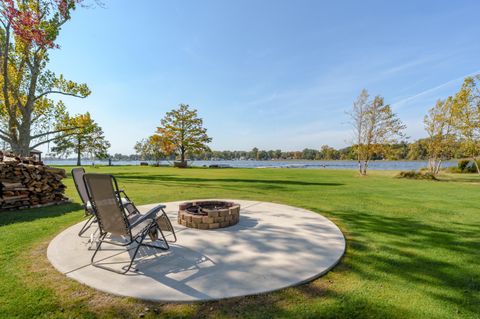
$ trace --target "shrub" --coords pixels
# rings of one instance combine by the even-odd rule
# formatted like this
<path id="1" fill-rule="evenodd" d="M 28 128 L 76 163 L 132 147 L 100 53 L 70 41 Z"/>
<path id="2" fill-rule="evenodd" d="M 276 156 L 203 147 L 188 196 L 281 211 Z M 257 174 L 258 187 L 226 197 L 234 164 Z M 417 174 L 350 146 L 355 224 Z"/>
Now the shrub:
<path id="1" fill-rule="evenodd" d="M 464 172 L 467 168 L 470 163 L 470 160 L 458 160 L 457 165 L 457 166 L 460 171 L 460 172 Z"/>
<path id="2" fill-rule="evenodd" d="M 459 167 L 455 167 L 451 166 L 453 167 L 448 167 L 442 170 L 448 173 L 462 173 L 462 171 Z"/>
<path id="3" fill-rule="evenodd" d="M 469 160 L 459 160 L 457 163 L 458 171 L 461 173 L 477 173 L 477 170 L 475 165 L 473 161 Z M 480 161 L 477 161 L 478 165 L 480 165 Z"/>
<path id="4" fill-rule="evenodd" d="M 437 179 L 432 173 L 428 172 L 407 171 L 402 171 L 395 177 L 400 178 L 412 179 L 423 180 L 437 180 Z"/>

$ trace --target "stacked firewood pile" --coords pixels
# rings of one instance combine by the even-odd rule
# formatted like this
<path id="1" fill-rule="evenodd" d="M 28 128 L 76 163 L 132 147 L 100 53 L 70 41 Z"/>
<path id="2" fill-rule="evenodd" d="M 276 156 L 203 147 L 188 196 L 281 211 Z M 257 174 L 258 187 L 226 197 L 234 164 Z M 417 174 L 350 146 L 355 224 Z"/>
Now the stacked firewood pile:
<path id="1" fill-rule="evenodd" d="M 57 204 L 68 200 L 64 195 L 65 187 L 61 180 L 66 177 L 65 170 L 51 167 L 45 165 L 41 162 L 29 157 L 21 157 L 8 153 L 0 152 L 0 210 L 5 209 L 11 209 L 35 207 L 52 204 Z"/>

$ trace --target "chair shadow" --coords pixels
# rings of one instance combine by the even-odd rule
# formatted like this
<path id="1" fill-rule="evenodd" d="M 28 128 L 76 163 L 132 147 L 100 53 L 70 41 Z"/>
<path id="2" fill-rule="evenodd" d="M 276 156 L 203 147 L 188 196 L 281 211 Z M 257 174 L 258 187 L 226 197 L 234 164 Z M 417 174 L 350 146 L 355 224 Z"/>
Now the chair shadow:
<path id="1" fill-rule="evenodd" d="M 217 264 L 207 256 L 197 251 L 178 244 L 171 244 L 169 251 L 164 251 L 145 246 L 140 247 L 134 262 L 130 271 L 122 276 L 127 276 L 131 277 L 144 276 L 152 279 L 185 295 L 201 299 L 210 299 L 210 296 L 188 285 L 188 282 L 207 274 L 211 271 L 211 267 L 216 267 Z M 111 269 L 117 271 L 122 271 L 129 261 L 137 245 L 133 245 L 127 249 L 110 245 L 100 251 L 104 253 L 107 252 L 108 256 L 104 256 L 98 259 L 97 264 Z M 128 254 L 128 258 L 126 257 L 118 258 L 123 254 Z"/>

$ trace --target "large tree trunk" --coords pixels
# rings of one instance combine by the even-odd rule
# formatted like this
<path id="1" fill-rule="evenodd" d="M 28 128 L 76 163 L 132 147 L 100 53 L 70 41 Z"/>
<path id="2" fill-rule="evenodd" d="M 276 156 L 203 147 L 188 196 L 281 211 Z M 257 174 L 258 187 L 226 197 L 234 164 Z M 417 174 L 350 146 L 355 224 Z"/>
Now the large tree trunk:
<path id="1" fill-rule="evenodd" d="M 185 160 L 185 150 L 183 146 L 181 148 L 181 162 L 183 163 Z"/>
<path id="2" fill-rule="evenodd" d="M 81 143 L 80 138 L 78 138 L 77 143 L 77 166 L 81 166 Z"/>
<path id="3" fill-rule="evenodd" d="M 181 149 L 181 163 L 182 167 L 186 167 L 186 163 L 185 154 L 186 152 L 185 147 L 182 146 Z"/>
<path id="4" fill-rule="evenodd" d="M 30 123 L 22 123 L 18 130 L 18 137 L 16 140 L 12 140 L 11 144 L 12 152 L 20 156 L 23 156 L 28 157 L 30 154 Z"/>

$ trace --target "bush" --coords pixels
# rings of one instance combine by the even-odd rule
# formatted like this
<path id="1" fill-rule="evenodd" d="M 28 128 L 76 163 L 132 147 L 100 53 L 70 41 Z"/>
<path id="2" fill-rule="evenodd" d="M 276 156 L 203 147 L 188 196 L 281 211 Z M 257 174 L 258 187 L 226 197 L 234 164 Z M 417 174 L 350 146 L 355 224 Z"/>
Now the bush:
<path id="1" fill-rule="evenodd" d="M 458 167 L 446 167 L 446 168 L 442 170 L 448 173 L 455 173 L 457 174 L 462 173 L 462 170 Z"/>
<path id="2" fill-rule="evenodd" d="M 402 171 L 395 177 L 400 178 L 412 179 L 423 180 L 437 180 L 437 179 L 432 173 L 428 172 L 407 171 Z"/>
<path id="3" fill-rule="evenodd" d="M 460 160 L 457 162 L 458 172 L 461 173 L 477 173 L 477 170 L 475 165 L 473 161 L 469 160 Z M 480 167 L 480 161 L 477 161 L 477 163 Z"/>

